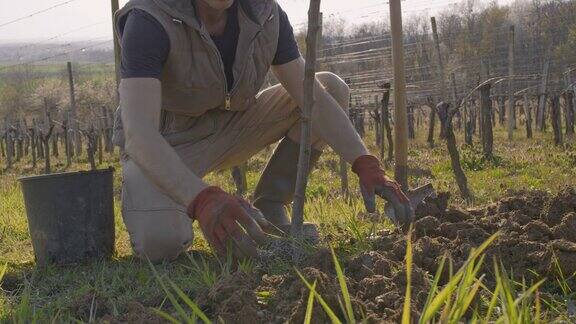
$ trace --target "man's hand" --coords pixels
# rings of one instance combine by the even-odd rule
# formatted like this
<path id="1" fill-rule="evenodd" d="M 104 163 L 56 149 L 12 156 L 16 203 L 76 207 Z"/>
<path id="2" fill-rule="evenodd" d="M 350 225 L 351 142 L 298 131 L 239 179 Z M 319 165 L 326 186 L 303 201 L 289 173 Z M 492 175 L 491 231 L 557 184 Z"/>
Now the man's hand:
<path id="1" fill-rule="evenodd" d="M 352 166 L 352 171 L 359 176 L 361 191 L 367 211 L 371 213 L 376 212 L 376 194 L 382 198 L 386 199 L 393 206 L 395 213 L 396 221 L 402 226 L 410 224 L 413 220 L 414 212 L 410 206 L 410 202 L 398 183 L 390 179 L 386 176 L 384 171 L 381 167 L 379 160 L 375 157 L 370 155 L 364 155 L 356 159 Z"/>
<path id="2" fill-rule="evenodd" d="M 206 239 L 214 250 L 221 255 L 225 255 L 228 246 L 232 247 L 234 255 L 240 258 L 252 257 L 257 258 L 256 244 L 264 245 L 267 241 L 267 236 L 257 222 L 258 218 L 251 217 L 251 214 L 257 211 L 247 202 L 241 198 L 229 194 L 217 187 L 208 187 L 198 194 L 188 209 L 189 216 L 197 220 Z"/>

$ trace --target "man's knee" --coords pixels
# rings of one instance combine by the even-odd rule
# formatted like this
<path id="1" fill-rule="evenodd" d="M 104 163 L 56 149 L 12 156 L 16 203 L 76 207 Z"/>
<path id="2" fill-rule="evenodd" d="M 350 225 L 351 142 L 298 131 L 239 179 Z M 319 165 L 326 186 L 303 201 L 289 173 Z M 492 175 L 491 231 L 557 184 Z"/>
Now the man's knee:
<path id="1" fill-rule="evenodd" d="M 148 233 L 148 235 L 144 235 L 139 241 L 135 241 L 133 246 L 135 254 L 142 259 L 148 259 L 152 262 L 157 263 L 155 262 L 173 261 L 190 246 L 192 239 L 185 239 L 176 235 L 164 235 L 164 233 Z"/>
<path id="2" fill-rule="evenodd" d="M 317 72 L 316 77 L 321 84 L 326 88 L 327 92 L 338 102 L 343 109 L 348 109 L 349 103 L 350 89 L 344 80 L 337 75 L 331 72 Z"/>

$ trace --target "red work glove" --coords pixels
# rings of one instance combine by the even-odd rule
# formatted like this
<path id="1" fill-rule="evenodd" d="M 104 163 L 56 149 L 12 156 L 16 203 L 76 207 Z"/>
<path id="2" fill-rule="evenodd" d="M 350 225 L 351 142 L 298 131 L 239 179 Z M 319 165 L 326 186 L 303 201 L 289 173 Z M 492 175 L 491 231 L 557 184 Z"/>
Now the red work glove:
<path id="1" fill-rule="evenodd" d="M 410 201 L 404 193 L 398 183 L 388 178 L 383 170 L 379 161 L 376 157 L 369 155 L 365 155 L 357 158 L 352 165 L 352 171 L 358 175 L 360 182 L 360 187 L 361 191 L 367 211 L 371 213 L 376 212 L 376 195 L 377 195 L 391 203 L 395 213 L 393 221 L 403 226 L 412 223 L 414 212 L 410 205 Z"/>
<path id="2" fill-rule="evenodd" d="M 262 230 L 259 224 L 249 215 L 256 209 L 247 202 L 242 199 L 229 194 L 217 187 L 208 187 L 199 193 L 188 208 L 188 215 L 192 218 L 197 220 L 206 239 L 214 250 L 221 255 L 225 255 L 228 246 L 232 247 L 234 255 L 241 258 L 250 257 L 257 258 L 256 244 L 266 244 L 267 240 L 267 236 Z"/>

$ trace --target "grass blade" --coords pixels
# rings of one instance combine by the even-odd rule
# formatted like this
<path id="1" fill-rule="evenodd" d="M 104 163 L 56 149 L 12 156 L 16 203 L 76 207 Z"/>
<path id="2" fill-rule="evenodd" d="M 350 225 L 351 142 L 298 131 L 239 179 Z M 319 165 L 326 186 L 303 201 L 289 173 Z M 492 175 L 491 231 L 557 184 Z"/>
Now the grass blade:
<path id="1" fill-rule="evenodd" d="M 212 323 L 209 319 L 205 314 L 198 306 L 198 305 L 191 300 L 176 284 L 169 280 L 168 282 L 172 287 L 172 288 L 177 294 L 186 304 L 192 311 L 194 315 L 195 315 L 201 319 L 204 323 Z"/>
<path id="2" fill-rule="evenodd" d="M 298 270 L 295 270 L 297 274 L 310 291 L 313 291 L 316 298 L 330 319 L 334 324 L 340 324 L 342 323 L 335 314 L 334 312 L 318 292 L 314 289 L 312 289 L 312 286 Z"/>
<path id="3" fill-rule="evenodd" d="M 147 260 L 157 281 L 160 285 L 168 298 L 173 305 L 180 317 L 188 323 L 193 323 L 193 321 L 189 318 L 188 317 L 186 313 L 175 297 L 165 284 L 153 265 L 151 261 L 147 258 Z"/>
<path id="4" fill-rule="evenodd" d="M 412 252 L 412 243 L 411 239 L 412 227 L 408 234 L 407 239 L 406 256 L 405 260 L 406 264 L 406 274 L 407 278 L 405 299 L 403 309 L 402 320 L 402 324 L 410 324 L 411 297 L 412 268 L 413 255 Z"/>
<path id="5" fill-rule="evenodd" d="M 167 313 L 158 309 L 154 308 L 152 309 L 154 312 L 154 313 L 160 317 L 174 324 L 180 324 L 181 322 Z"/>
<path id="6" fill-rule="evenodd" d="M 347 319 L 349 323 L 356 323 L 350 296 L 342 269 L 337 258 L 333 248 L 331 248 L 333 259 L 338 280 L 341 290 L 342 295 L 344 300 Z"/>
<path id="7" fill-rule="evenodd" d="M 315 290 L 317 282 L 316 279 L 310 289 L 310 293 L 307 302 L 307 306 L 305 315 L 304 324 L 310 324 L 312 319 L 312 313 L 314 305 L 314 299 L 316 291 Z"/>

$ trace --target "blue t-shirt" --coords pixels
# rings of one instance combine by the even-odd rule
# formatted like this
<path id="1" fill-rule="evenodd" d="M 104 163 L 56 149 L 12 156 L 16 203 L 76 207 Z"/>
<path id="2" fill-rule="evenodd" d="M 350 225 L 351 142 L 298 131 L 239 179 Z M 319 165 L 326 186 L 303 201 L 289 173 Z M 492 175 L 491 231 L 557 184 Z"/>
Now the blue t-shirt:
<path id="1" fill-rule="evenodd" d="M 152 16 L 143 10 L 133 9 L 127 16 L 122 29 L 121 78 L 152 78 L 161 79 L 162 71 L 170 50 L 170 40 L 162 25 Z M 219 51 L 224 67 L 227 80 L 228 88 L 232 88 L 234 82 L 233 67 L 240 30 L 237 12 L 238 0 L 228 11 L 227 21 L 224 33 L 219 36 L 212 36 L 212 39 Z M 294 35 L 293 29 L 285 12 L 279 7 L 279 39 L 273 65 L 282 65 L 300 57 L 300 53 Z"/>

